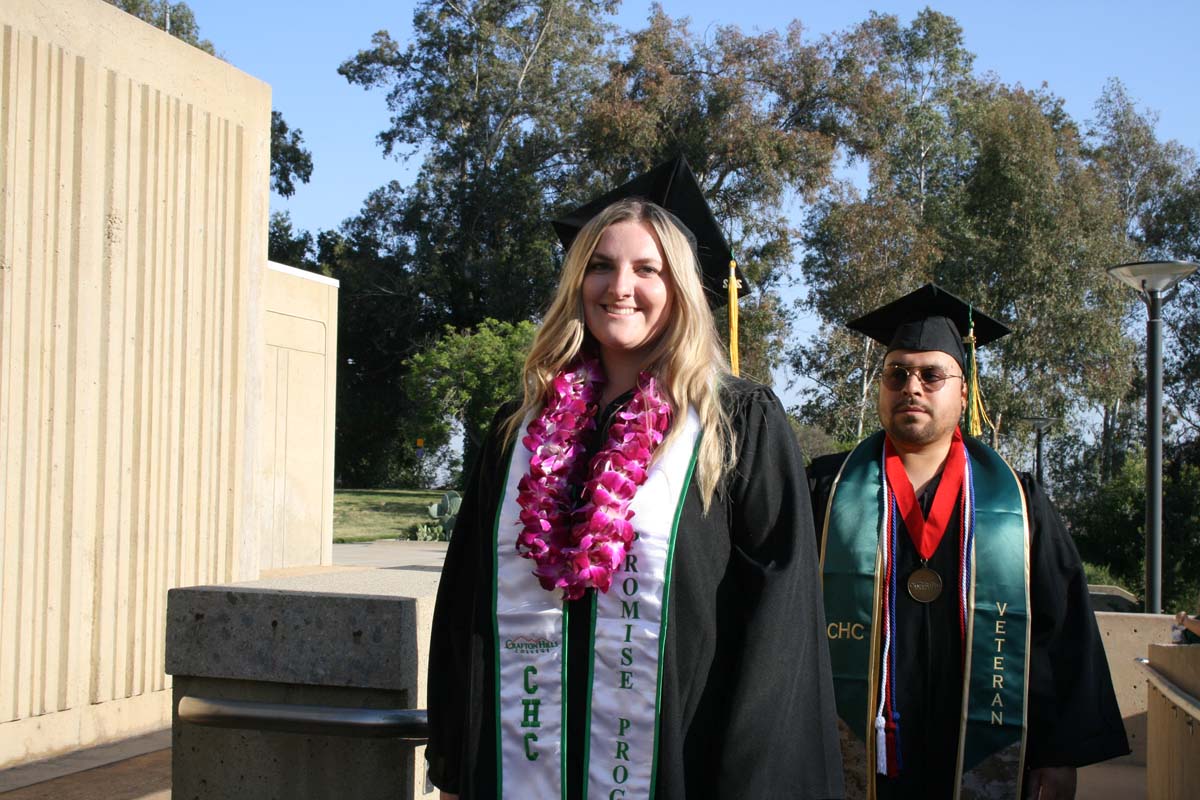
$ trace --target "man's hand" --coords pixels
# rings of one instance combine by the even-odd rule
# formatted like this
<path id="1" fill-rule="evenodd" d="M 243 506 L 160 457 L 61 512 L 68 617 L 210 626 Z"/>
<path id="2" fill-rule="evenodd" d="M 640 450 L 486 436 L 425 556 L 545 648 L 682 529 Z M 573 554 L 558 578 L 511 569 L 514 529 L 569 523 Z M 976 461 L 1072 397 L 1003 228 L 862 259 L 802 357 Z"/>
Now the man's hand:
<path id="1" fill-rule="evenodd" d="M 449 793 L 444 791 L 440 791 L 440 800 L 458 800 L 458 795 Z"/>
<path id="2" fill-rule="evenodd" d="M 1048 767 L 1031 770 L 1027 800 L 1074 800 L 1076 791 L 1077 776 L 1075 767 Z"/>

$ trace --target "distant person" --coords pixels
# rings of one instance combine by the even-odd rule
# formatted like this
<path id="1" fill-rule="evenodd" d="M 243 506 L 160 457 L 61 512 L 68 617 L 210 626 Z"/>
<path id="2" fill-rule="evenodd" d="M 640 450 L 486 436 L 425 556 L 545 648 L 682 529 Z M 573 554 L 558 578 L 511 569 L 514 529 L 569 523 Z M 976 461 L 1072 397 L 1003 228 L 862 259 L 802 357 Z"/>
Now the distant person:
<path id="1" fill-rule="evenodd" d="M 1176 614 L 1175 620 L 1175 624 L 1182 629 L 1182 643 L 1189 644 L 1200 644 L 1200 598 L 1198 598 L 1197 609 L 1198 617 L 1189 617 L 1186 611 L 1181 611 Z"/>
<path id="2" fill-rule="evenodd" d="M 619 195 L 648 194 L 655 184 L 669 185 L 660 204 L 609 195 L 578 213 L 558 287 L 524 366 L 525 397 L 500 410 L 466 491 L 443 569 L 433 623 L 429 665 L 429 775 L 446 797 L 496 798 L 841 798 L 841 769 L 810 503 L 800 454 L 780 402 L 767 387 L 729 376 L 705 293 L 728 275 L 730 257 L 686 163 L 679 161 L 616 191 Z M 709 257 L 702 277 L 691 235 Z"/>
<path id="3" fill-rule="evenodd" d="M 1016 474 L 988 445 L 959 431 L 959 419 L 976 395 L 969 391 L 975 348 L 1006 334 L 1009 330 L 932 283 L 848 325 L 887 346 L 878 391 L 879 431 L 850 452 L 815 459 L 809 470 L 817 527 L 821 531 L 825 608 L 839 714 L 848 729 L 844 737 L 848 789 L 882 798 L 1033 798 L 1055 800 L 1075 797 L 1076 767 L 1129 753 L 1080 558 L 1042 486 L 1025 473 Z"/>

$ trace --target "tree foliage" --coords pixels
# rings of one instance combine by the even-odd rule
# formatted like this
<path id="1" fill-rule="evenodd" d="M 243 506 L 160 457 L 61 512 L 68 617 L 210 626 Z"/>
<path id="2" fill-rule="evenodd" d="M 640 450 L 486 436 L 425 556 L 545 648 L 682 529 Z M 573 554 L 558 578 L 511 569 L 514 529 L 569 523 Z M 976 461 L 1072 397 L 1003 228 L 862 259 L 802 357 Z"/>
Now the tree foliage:
<path id="1" fill-rule="evenodd" d="M 1166 365 L 1163 388 L 1180 425 L 1179 436 L 1190 442 L 1200 441 L 1200 280 L 1194 275 L 1179 286 L 1177 294 L 1169 298 L 1164 310 L 1167 333 L 1164 348 Z M 1150 254 L 1158 259 L 1200 261 L 1200 168 L 1195 167 L 1188 152 L 1168 169 L 1164 169 L 1165 179 L 1155 184 L 1141 233 Z"/>
<path id="2" fill-rule="evenodd" d="M 425 438 L 436 446 L 447 445 L 454 427 L 462 433 L 464 446 L 463 459 L 464 474 L 468 474 L 483 443 L 492 420 L 501 405 L 520 396 L 522 367 L 537 328 L 530 321 L 522 321 L 515 324 L 486 319 L 472 330 L 460 332 L 448 326 L 443 335 L 428 348 L 409 359 L 409 395 L 418 400 L 409 427 L 420 426 Z"/>
<path id="3" fill-rule="evenodd" d="M 1169 189 L 1195 168 L 1194 155 L 1176 141 L 1160 142 L 1155 131 L 1159 115 L 1151 110 L 1139 111 L 1120 79 L 1110 77 L 1095 105 L 1096 116 L 1087 132 L 1091 144 L 1089 155 L 1115 197 L 1125 222 L 1127 237 L 1145 244 L 1166 215 L 1163 208 L 1173 194 Z"/>
<path id="4" fill-rule="evenodd" d="M 186 2 L 162 2 L 162 0 L 106 0 L 111 4 L 132 15 L 211 55 L 216 55 L 216 50 L 211 42 L 200 37 L 199 29 L 194 13 Z"/>
<path id="5" fill-rule="evenodd" d="M 833 150 L 819 53 L 802 42 L 798 26 L 785 35 L 746 36 L 733 28 L 722 29 L 712 42 L 699 41 L 683 22 L 654 11 L 645 29 L 614 40 L 605 5 L 564 0 L 459 4 L 429 1 L 417 8 L 411 42 L 403 48 L 384 31 L 339 69 L 353 84 L 383 90 L 393 118 L 378 138 L 386 154 L 421 157 L 418 176 L 410 186 L 391 183 L 370 194 L 359 215 L 342 226 L 343 253 L 337 267 L 321 266 L 336 278 L 346 269 L 356 277 L 341 284 L 349 326 L 364 330 L 390 328 L 403 316 L 411 344 L 364 377 L 404 384 L 412 354 L 444 334 L 442 325 L 466 332 L 489 318 L 511 323 L 536 318 L 554 286 L 562 254 L 547 222 L 559 213 L 667 158 L 683 152 L 695 167 L 757 290 L 742 310 L 744 372 L 767 379 L 782 350 L 789 312 L 776 292 L 791 270 L 793 238 L 781 209 L 790 193 L 810 197 L 829 177 Z M 413 412 L 400 390 L 390 395 L 389 418 L 399 419 Z M 347 344 L 375 351 L 375 342 L 353 335 Z M 338 422 L 349 428 L 365 423 L 349 415 Z M 370 302 L 355 302 L 358 291 L 373 293 Z"/>
<path id="6" fill-rule="evenodd" d="M 345 431 L 347 449 L 339 453 L 346 481 L 362 484 L 383 473 L 398 474 L 393 452 L 404 425 L 423 399 L 407 395 L 409 359 L 434 343 L 446 330 L 467 331 L 489 318 L 512 324 L 535 317 L 547 302 L 557 271 L 556 247 L 548 220 L 549 189 L 563 181 L 577 105 L 597 78 L 608 6 L 575 0 L 530 0 L 456 3 L 427 0 L 415 10 L 411 42 L 403 48 L 385 30 L 374 34 L 370 46 L 342 64 L 339 71 L 354 85 L 385 90 L 391 121 L 378 137 L 386 155 L 422 156 L 417 178 L 410 186 L 392 181 L 369 194 L 359 214 L 340 227 L 336 260 L 321 266 L 342 281 L 344 342 L 355 363 L 344 390 L 353 395 L 344 414 L 339 402 L 339 430 Z"/>
<path id="7" fill-rule="evenodd" d="M 295 182 L 308 183 L 311 179 L 313 164 L 310 151 L 303 147 L 302 131 L 290 128 L 280 112 L 272 109 L 271 118 L 271 184 L 273 190 L 283 197 L 291 197 L 295 192 Z"/>
<path id="8" fill-rule="evenodd" d="M 1109 192 L 1117 198 L 1130 248 L 1140 258 L 1190 258 L 1197 252 L 1195 234 L 1200 228 L 1191 220 L 1200 218 L 1200 194 L 1197 190 L 1195 154 L 1175 141 L 1159 141 L 1155 129 L 1159 115 L 1152 110 L 1140 110 L 1119 79 L 1109 79 L 1095 107 L 1096 114 L 1088 131 L 1089 152 Z M 1172 406 L 1167 409 L 1169 439 L 1172 420 L 1181 420 L 1194 438 L 1200 431 L 1200 396 L 1193 387 L 1200 376 L 1200 352 L 1195 343 L 1200 326 L 1194 322 L 1197 303 L 1193 282 L 1181 287 L 1179 302 L 1169 303 L 1165 314 L 1167 367 L 1165 389 Z M 1102 437 L 1112 462 L 1117 456 L 1110 423 L 1116 416 L 1116 408 L 1105 407 Z M 1130 308 L 1130 327 L 1136 331 L 1144 312 L 1128 290 L 1124 291 Z M 1134 396 L 1133 402 L 1145 402 Z"/>
<path id="9" fill-rule="evenodd" d="M 970 103 L 976 85 L 971 73 L 973 55 L 963 46 L 962 29 L 953 18 L 926 8 L 905 28 L 896 16 L 872 13 L 867 21 L 836 38 L 829 46 L 829 57 L 833 64 L 833 92 L 838 102 L 850 156 L 866 159 L 872 172 L 872 184 L 891 187 L 892 193 L 913 203 L 922 217 L 927 213 L 926 202 L 952 198 L 963 161 L 969 157 L 969 143 L 963 129 L 964 106 Z"/>
<path id="10" fill-rule="evenodd" d="M 586 190 L 565 198 L 574 204 L 679 153 L 687 157 L 754 290 L 741 312 L 743 374 L 769 382 L 772 369 L 779 363 L 789 326 L 789 311 L 777 291 L 793 278 L 795 240 L 785 212 L 790 197 L 811 198 L 829 181 L 836 141 L 832 133 L 834 119 L 828 96 L 828 71 L 817 47 L 805 43 L 799 23 L 785 31 L 749 35 L 732 26 L 719 27 L 702 40 L 691 31 L 688 21 L 672 19 L 655 6 L 645 27 L 621 37 L 607 67 L 607 80 L 584 107 L 578 139 L 586 156 L 580 164 Z"/>
<path id="11" fill-rule="evenodd" d="M 311 232 L 295 229 L 289 213 L 285 211 L 271 212 L 268 229 L 268 259 L 274 262 L 311 271 L 320 271 L 316 258 L 316 245 Z"/>
<path id="12" fill-rule="evenodd" d="M 339 70 L 348 80 L 365 88 L 385 88 L 392 121 L 378 136 L 386 154 L 424 152 L 418 179 L 411 187 L 391 186 L 380 199 L 389 205 L 388 217 L 395 235 L 395 254 L 422 277 L 422 292 L 450 325 L 468 327 L 489 316 L 509 321 L 531 317 L 542 308 L 554 281 L 554 242 L 547 221 L 546 187 L 561 174 L 575 116 L 573 98 L 584 96 L 597 77 L 598 53 L 606 31 L 602 16 L 611 7 L 580 0 L 538 0 L 454 3 L 429 0 L 416 9 L 412 43 L 402 49 L 384 30 L 374 35 L 371 46 L 343 64 Z"/>
<path id="13" fill-rule="evenodd" d="M 815 381 L 801 409 L 803 418 L 821 424 L 840 438 L 857 439 L 871 428 L 875 384 L 882 351 L 875 345 L 839 331 L 843 323 L 928 281 L 934 281 L 1011 324 L 1016 333 L 983 353 L 982 387 L 994 420 L 1029 414 L 1063 416 L 1120 395 L 1129 384 L 1130 343 L 1119 325 L 1129 300 L 1102 270 L 1134 251 L 1125 244 L 1118 207 L 1082 151 L 1079 132 L 1054 96 L 974 77 L 955 21 L 926 9 L 906 29 L 893 17 L 876 15 L 830 44 L 839 96 L 849 98 L 841 118 L 851 155 L 870 166 L 866 196 L 846 184 L 824 192 L 805 225 L 808 253 L 802 264 L 810 291 L 805 304 L 824 320 L 820 335 L 792 351 L 792 366 Z"/>
<path id="14" fill-rule="evenodd" d="M 1073 493 L 1063 509 L 1081 557 L 1087 562 L 1105 565 L 1124 585 L 1136 594 L 1144 594 L 1145 560 L 1145 464 L 1143 454 L 1138 450 L 1103 484 L 1090 486 L 1086 492 Z M 1163 474 L 1163 553 L 1162 597 L 1165 610 L 1194 609 L 1200 581 L 1193 567 L 1200 557 L 1200 466 L 1185 460 L 1171 460 Z"/>

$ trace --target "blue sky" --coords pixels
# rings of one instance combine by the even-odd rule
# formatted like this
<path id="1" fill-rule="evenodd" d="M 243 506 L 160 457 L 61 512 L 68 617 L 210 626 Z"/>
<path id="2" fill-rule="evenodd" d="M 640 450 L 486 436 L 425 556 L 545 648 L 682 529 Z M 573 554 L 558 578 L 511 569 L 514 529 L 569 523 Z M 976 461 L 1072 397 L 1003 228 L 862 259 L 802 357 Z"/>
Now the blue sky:
<path id="1" fill-rule="evenodd" d="M 338 64 L 369 45 L 371 33 L 384 28 L 402 43 L 409 38 L 413 3 L 409 0 L 345 0 L 341 3 L 307 0 L 190 0 L 203 36 L 211 40 L 227 61 L 272 86 L 274 103 L 292 126 L 301 129 L 316 164 L 312 181 L 289 199 L 273 197 L 272 208 L 289 210 L 295 223 L 306 229 L 330 228 L 357 212 L 367 192 L 394 178 L 405 179 L 414 165 L 383 157 L 374 137 L 388 120 L 382 91 L 367 92 L 346 82 L 336 71 Z M 1200 2 L 1071 2 L 1008 0 L 987 3 L 958 1 L 931 6 L 956 18 L 963 27 L 966 45 L 976 56 L 976 72 L 995 72 L 1002 81 L 1036 88 L 1044 82 L 1066 102 L 1068 112 L 1079 121 L 1091 118 L 1093 105 L 1107 77 L 1120 77 L 1139 104 L 1160 112 L 1160 135 L 1200 149 L 1200 93 L 1189 58 L 1200 23 Z M 730 2 L 666 0 L 663 5 L 669 15 L 691 17 L 695 32 L 713 25 L 735 24 L 746 30 L 780 28 L 799 18 L 813 40 L 864 20 L 871 10 L 896 14 L 907 24 L 926 3 L 784 3 L 753 0 Z M 617 19 L 627 29 L 642 24 L 648 15 L 649 2 L 626 0 Z"/>
<path id="2" fill-rule="evenodd" d="M 734 24 L 748 31 L 778 29 L 799 18 L 812 41 L 847 28 L 867 18 L 871 10 L 898 15 L 906 25 L 926 4 L 955 18 L 963 28 L 966 47 L 976 55 L 975 71 L 995 73 L 1003 82 L 1033 88 L 1045 84 L 1065 101 L 1067 110 L 1080 124 L 1091 118 L 1095 101 L 1108 77 L 1119 77 L 1139 106 L 1159 113 L 1159 135 L 1200 150 L 1200 90 L 1190 65 L 1195 33 L 1200 27 L 1200 2 L 1076 2 L 1001 0 L 996 2 L 900 3 L 827 2 L 790 4 L 758 0 L 732 2 L 667 0 L 661 4 L 669 15 L 690 18 L 697 33 L 716 25 Z M 386 28 L 397 41 L 408 41 L 414 4 L 411 0 L 344 0 L 340 3 L 310 0 L 189 0 L 202 33 L 229 63 L 272 85 L 274 105 L 294 128 L 300 128 L 315 164 L 312 183 L 299 185 L 293 198 L 272 197 L 272 209 L 289 211 L 296 226 L 313 231 L 332 228 L 357 212 L 368 192 L 392 179 L 408 180 L 417 164 L 384 158 L 374 138 L 388 121 L 383 91 L 363 91 L 336 74 L 338 65 L 369 45 L 372 33 Z M 628 30 L 644 24 L 651 4 L 645 0 L 625 0 L 616 21 Z M 783 389 L 788 376 L 777 373 L 775 384 L 787 405 L 798 400 L 795 390 Z M 816 320 L 801 318 L 796 333 L 805 337 L 816 329 Z"/>

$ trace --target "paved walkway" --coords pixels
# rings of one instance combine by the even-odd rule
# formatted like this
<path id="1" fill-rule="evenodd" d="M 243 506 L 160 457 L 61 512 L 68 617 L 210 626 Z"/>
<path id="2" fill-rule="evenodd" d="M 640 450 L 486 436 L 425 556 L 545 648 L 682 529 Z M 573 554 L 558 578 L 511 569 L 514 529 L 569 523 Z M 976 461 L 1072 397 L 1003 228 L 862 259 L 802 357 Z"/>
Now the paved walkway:
<path id="1" fill-rule="evenodd" d="M 71 753 L 60 757 L 6 770 L 0 770 L 0 800 L 171 800 L 171 737 L 169 729 L 147 735 Z M 272 575 L 298 575 L 335 569 L 348 570 L 372 568 L 440 572 L 447 546 L 446 542 L 420 542 L 381 540 L 369 543 L 333 545 L 333 567 L 300 568 L 274 571 Z"/>
<path id="2" fill-rule="evenodd" d="M 154 733 L 67 754 L 60 757 L 0 771 L 0 799 L 13 800 L 169 800 L 171 771 L 171 734 L 168 729 Z"/>
<path id="3" fill-rule="evenodd" d="M 380 540 L 376 542 L 333 545 L 333 563 L 338 566 L 352 566 L 396 569 L 430 567 L 440 570 L 444 560 L 448 542 L 429 542 Z"/>
<path id="4" fill-rule="evenodd" d="M 171 752 L 168 730 L 0 772 L 0 800 L 170 800 Z M 373 568 L 424 571 L 439 571 L 445 556 L 447 543 L 382 541 L 368 543 L 333 545 L 334 567 L 278 570 L 273 575 L 295 575 L 318 571 Z M 1104 764 L 1081 769 L 1077 797 L 1081 800 L 1146 800 L 1145 769 L 1135 765 Z"/>

